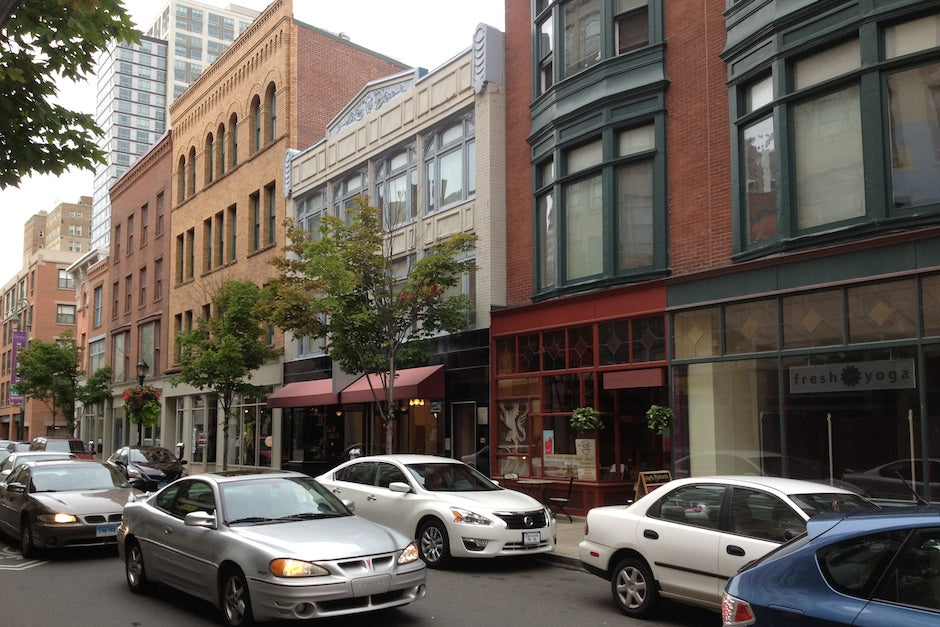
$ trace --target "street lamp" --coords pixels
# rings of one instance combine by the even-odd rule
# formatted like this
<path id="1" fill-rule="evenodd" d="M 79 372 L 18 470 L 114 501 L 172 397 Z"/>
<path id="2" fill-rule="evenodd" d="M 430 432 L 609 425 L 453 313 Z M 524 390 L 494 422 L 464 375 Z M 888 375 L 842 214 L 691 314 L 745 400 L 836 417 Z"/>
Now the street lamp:
<path id="1" fill-rule="evenodd" d="M 141 358 L 138 362 L 136 367 L 138 383 L 142 387 L 143 387 L 146 374 L 149 370 L 149 366 L 147 362 Z M 138 416 L 138 444 L 143 446 L 142 427 L 142 416 Z"/>

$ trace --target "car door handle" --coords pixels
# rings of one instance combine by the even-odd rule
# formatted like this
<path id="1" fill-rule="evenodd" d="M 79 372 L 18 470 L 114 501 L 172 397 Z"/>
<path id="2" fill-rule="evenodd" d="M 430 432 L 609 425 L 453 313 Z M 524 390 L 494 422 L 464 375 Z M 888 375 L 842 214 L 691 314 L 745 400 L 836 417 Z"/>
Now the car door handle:
<path id="1" fill-rule="evenodd" d="M 164 528 L 163 532 L 165 536 L 166 535 L 171 535 L 172 533 L 172 529 L 170 528 Z"/>
<path id="2" fill-rule="evenodd" d="M 726 552 L 730 555 L 736 556 L 740 556 L 742 557 L 746 555 L 745 551 L 742 547 L 735 545 L 728 545 L 726 548 Z"/>
<path id="3" fill-rule="evenodd" d="M 646 538 L 655 540 L 659 538 L 659 536 L 657 532 L 653 530 L 647 529 L 646 528 L 643 532 L 643 536 Z"/>
<path id="4" fill-rule="evenodd" d="M 340 494 L 342 492 L 340 488 L 333 488 L 332 491 L 332 493 L 336 494 Z"/>
<path id="5" fill-rule="evenodd" d="M 376 501 L 377 499 L 378 498 L 374 495 L 370 495 L 366 497 L 368 501 Z"/>

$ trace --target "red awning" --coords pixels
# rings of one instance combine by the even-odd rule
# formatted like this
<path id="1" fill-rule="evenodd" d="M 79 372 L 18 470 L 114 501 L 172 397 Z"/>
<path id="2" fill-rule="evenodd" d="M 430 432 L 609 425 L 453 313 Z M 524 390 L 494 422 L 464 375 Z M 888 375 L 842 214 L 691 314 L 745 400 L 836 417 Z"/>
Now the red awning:
<path id="1" fill-rule="evenodd" d="M 409 398 L 417 398 L 440 399 L 444 397 L 444 367 L 440 365 L 398 370 L 396 374 L 396 378 L 394 382 L 394 401 Z M 380 377 L 376 375 L 367 375 L 359 378 L 342 391 L 340 395 L 342 403 L 354 403 L 371 402 L 375 401 L 370 384 L 370 378 L 372 387 L 376 389 L 379 399 L 384 399 L 385 393 Z"/>
<path id="2" fill-rule="evenodd" d="M 650 369 L 643 369 L 607 372 L 604 373 L 603 382 L 603 389 L 609 389 L 635 388 L 650 387 L 662 387 L 665 383 L 665 375 L 662 368 L 652 368 Z"/>
<path id="3" fill-rule="evenodd" d="M 333 379 L 321 379 L 289 383 L 267 397 L 267 406 L 271 408 L 283 408 L 306 407 L 334 404 L 338 404 L 338 395 L 333 392 Z"/>

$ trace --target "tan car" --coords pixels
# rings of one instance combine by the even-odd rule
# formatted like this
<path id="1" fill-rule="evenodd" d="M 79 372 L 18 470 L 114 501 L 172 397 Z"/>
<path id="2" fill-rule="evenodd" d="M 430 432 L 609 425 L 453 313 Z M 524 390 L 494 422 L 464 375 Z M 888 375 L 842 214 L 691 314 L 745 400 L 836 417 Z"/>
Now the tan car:
<path id="1" fill-rule="evenodd" d="M 66 460 L 28 461 L 19 465 L 0 485 L 0 530 L 21 541 L 23 557 L 34 557 L 39 551 L 87 546 L 115 545 L 117 529 L 122 517 L 123 507 L 132 495 L 137 493 L 120 473 L 101 461 Z"/>

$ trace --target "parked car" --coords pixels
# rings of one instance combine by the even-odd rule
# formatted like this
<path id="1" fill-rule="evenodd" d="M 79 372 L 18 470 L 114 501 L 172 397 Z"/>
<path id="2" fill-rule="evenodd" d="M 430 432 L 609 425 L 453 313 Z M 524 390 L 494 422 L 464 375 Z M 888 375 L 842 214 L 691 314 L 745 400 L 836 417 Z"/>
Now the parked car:
<path id="1" fill-rule="evenodd" d="M 94 455 L 87 450 L 84 442 L 79 438 L 63 436 L 40 436 L 33 439 L 30 444 L 30 451 L 43 451 L 66 452 L 72 453 L 81 459 L 94 459 Z"/>
<path id="2" fill-rule="evenodd" d="M 48 460 L 22 463 L 0 485 L 0 528 L 4 533 L 20 539 L 23 557 L 31 557 L 41 551 L 64 548 L 113 544 L 124 505 L 134 491 L 124 477 L 102 462 L 77 460 Z"/>
<path id="3" fill-rule="evenodd" d="M 79 459 L 74 454 L 66 452 L 26 451 L 12 453 L 0 463 L 0 481 L 5 481 L 8 476 L 20 465 L 30 461 L 52 461 L 75 460 Z"/>
<path id="4" fill-rule="evenodd" d="M 325 488 L 308 476 L 292 471 L 243 472 L 232 471 L 183 477 L 154 494 L 144 495 L 127 504 L 118 534 L 119 552 L 124 562 L 128 587 L 134 592 L 143 592 L 152 582 L 161 582 L 219 606 L 226 624 L 237 626 L 264 620 L 306 619 L 359 613 L 405 605 L 425 596 L 426 568 L 412 539 L 354 514 Z"/>
<path id="5" fill-rule="evenodd" d="M 722 617 L 724 626 L 761 625 L 851 625 L 859 627 L 909 627 L 940 624 L 940 508 L 929 506 L 896 508 L 822 516 L 809 520 L 805 534 L 743 568 L 729 580 L 723 597 Z"/>
<path id="6" fill-rule="evenodd" d="M 865 491 L 873 498 L 893 499 L 911 501 L 915 500 L 915 495 L 923 496 L 923 459 L 915 459 L 913 464 L 915 472 L 912 476 L 911 458 L 885 463 L 865 471 L 847 470 L 843 472 L 843 479 Z M 928 459 L 930 482 L 930 500 L 940 500 L 940 460 Z M 916 481 L 911 479 L 916 476 Z"/>
<path id="7" fill-rule="evenodd" d="M 449 458 L 425 455 L 376 455 L 347 461 L 317 479 L 341 499 L 351 501 L 360 515 L 393 528 L 410 537 L 417 538 L 422 558 L 432 568 L 442 567 L 453 557 L 482 558 L 500 556 L 519 556 L 551 552 L 554 548 L 556 525 L 550 510 L 530 496 L 502 487 L 461 461 Z"/>
<path id="8" fill-rule="evenodd" d="M 108 458 L 107 463 L 113 466 L 127 478 L 132 486 L 145 491 L 154 491 L 159 489 L 178 478 L 187 474 L 184 466 L 187 462 L 178 458 L 170 450 L 157 446 L 126 446 L 118 449 Z"/>
<path id="9" fill-rule="evenodd" d="M 584 539 L 579 545 L 579 558 L 586 569 L 610 582 L 613 599 L 624 614 L 638 618 L 652 615 L 661 597 L 718 611 L 721 606 L 721 595 L 727 579 L 746 563 L 762 556 L 785 541 L 804 532 L 807 520 L 821 512 L 876 508 L 874 504 L 854 492 L 813 482 L 773 477 L 719 476 L 677 479 L 657 488 L 631 505 L 605 506 L 592 509 L 587 513 Z"/>

